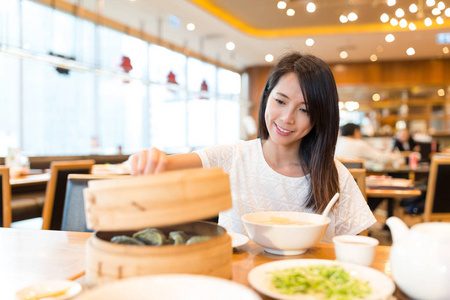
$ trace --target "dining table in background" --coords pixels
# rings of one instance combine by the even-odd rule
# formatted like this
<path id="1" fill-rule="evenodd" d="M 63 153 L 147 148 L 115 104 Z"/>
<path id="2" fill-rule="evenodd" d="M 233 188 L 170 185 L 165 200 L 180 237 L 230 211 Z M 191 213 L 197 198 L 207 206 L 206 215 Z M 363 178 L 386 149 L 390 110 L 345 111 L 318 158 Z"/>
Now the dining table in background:
<path id="1" fill-rule="evenodd" d="M 45 184 L 45 186 L 50 179 L 50 173 L 48 172 L 44 172 L 42 173 L 33 173 L 10 178 L 10 184 L 13 189 L 16 188 L 35 185 L 40 185 Z"/>
<path id="2" fill-rule="evenodd" d="M 93 233 L 33 230 L 0 228 L 0 251 L 1 257 L 0 262 L 0 299 L 13 299 L 16 292 L 24 287 L 50 279 L 58 279 L 75 280 L 83 285 L 85 268 L 85 243 Z M 335 260 L 334 245 L 329 243 L 321 243 L 310 249 L 305 254 L 290 256 L 279 256 L 265 252 L 263 248 L 252 241 L 233 250 L 232 271 L 232 280 L 249 287 L 248 274 L 254 267 L 269 262 L 287 259 L 320 259 Z M 391 277 L 391 266 L 389 260 L 390 246 L 377 246 L 374 261 L 371 267 Z M 400 300 L 409 299 L 397 289 L 392 299 Z M 260 295 L 264 299 L 273 299 L 266 296 Z"/>
<path id="3" fill-rule="evenodd" d="M 420 163 L 417 168 L 412 168 L 408 165 L 406 165 L 395 167 L 387 165 L 382 168 L 373 168 L 367 167 L 367 175 L 388 175 L 393 177 L 406 178 L 415 181 L 419 178 L 427 178 L 429 171 L 429 163 Z"/>

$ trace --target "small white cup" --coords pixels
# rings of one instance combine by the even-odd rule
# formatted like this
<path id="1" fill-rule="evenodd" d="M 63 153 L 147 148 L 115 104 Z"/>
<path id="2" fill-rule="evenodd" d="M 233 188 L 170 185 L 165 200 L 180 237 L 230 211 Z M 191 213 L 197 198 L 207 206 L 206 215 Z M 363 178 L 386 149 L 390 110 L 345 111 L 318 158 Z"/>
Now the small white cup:
<path id="1" fill-rule="evenodd" d="M 365 236 L 345 235 L 336 236 L 332 239 L 335 247 L 335 251 L 336 257 L 338 261 L 357 264 L 365 266 L 370 266 L 373 261 L 375 253 L 375 249 L 379 242 L 377 239 L 370 237 Z"/>

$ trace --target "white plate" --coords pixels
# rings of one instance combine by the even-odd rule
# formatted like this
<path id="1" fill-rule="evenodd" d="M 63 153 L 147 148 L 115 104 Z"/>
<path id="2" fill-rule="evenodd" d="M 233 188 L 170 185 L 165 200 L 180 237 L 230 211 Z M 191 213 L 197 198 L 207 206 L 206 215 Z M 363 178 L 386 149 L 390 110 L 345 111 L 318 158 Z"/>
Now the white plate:
<path id="1" fill-rule="evenodd" d="M 249 242 L 249 238 L 246 236 L 242 234 L 231 232 L 226 232 L 231 236 L 232 240 L 232 246 L 233 248 L 241 246 L 246 244 Z"/>
<path id="2" fill-rule="evenodd" d="M 49 280 L 32 285 L 21 290 L 16 293 L 16 300 L 28 300 L 41 299 L 47 297 L 49 297 L 44 299 L 63 300 L 68 299 L 74 296 L 79 293 L 82 289 L 81 285 L 77 282 L 66 280 Z"/>
<path id="3" fill-rule="evenodd" d="M 129 299 L 152 300 L 212 300 L 227 300 L 231 299 L 250 300 L 262 300 L 256 292 L 245 286 L 226 279 L 201 275 L 173 274 L 168 274 L 164 275 L 156 275 L 137 277 L 116 281 L 110 282 L 82 293 L 76 300 L 120 300 Z"/>
<path id="4" fill-rule="evenodd" d="M 364 299 L 384 299 L 392 295 L 395 290 L 395 284 L 388 276 L 374 269 L 358 265 L 338 262 L 333 260 L 311 259 L 295 259 L 291 260 L 284 260 L 267 263 L 254 268 L 249 273 L 248 278 L 250 285 L 258 291 L 268 296 L 282 300 L 307 300 L 316 299 L 312 296 L 308 295 L 286 295 L 278 292 L 271 287 L 270 276 L 268 273 L 277 270 L 299 266 L 318 265 L 340 265 L 348 272 L 355 277 L 364 281 L 368 281 L 372 289 L 372 293 Z"/>

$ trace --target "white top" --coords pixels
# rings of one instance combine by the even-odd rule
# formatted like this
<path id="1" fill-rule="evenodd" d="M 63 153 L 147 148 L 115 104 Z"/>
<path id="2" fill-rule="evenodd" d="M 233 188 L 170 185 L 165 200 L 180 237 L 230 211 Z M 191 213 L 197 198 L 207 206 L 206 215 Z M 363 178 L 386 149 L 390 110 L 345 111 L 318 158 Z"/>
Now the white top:
<path id="1" fill-rule="evenodd" d="M 276 172 L 268 165 L 263 156 L 261 139 L 246 141 L 240 141 L 230 145 L 219 145 L 195 151 L 200 157 L 204 168 L 222 167 L 225 173 L 229 173 L 233 206 L 232 209 L 219 213 L 219 224 L 229 231 L 246 234 L 241 218 L 244 214 L 261 211 L 291 211 L 310 212 L 314 213 L 314 209 L 308 209 L 304 207 L 310 187 L 309 175 L 301 177 L 290 177 L 282 175 Z M 324 242 L 330 242 L 333 236 L 345 234 L 357 234 L 366 229 L 377 221 L 374 217 L 351 174 L 339 161 L 335 160 L 339 176 L 340 188 L 340 198 L 329 214 L 331 221 L 323 238 Z"/>
<path id="2" fill-rule="evenodd" d="M 366 163 L 395 163 L 402 159 L 402 157 L 394 153 L 388 152 L 384 152 L 376 148 L 370 144 L 366 141 L 361 139 L 357 139 L 344 136 L 339 136 L 336 146 L 335 153 L 335 157 L 340 158 L 345 158 L 349 159 L 362 158 L 366 160 Z"/>

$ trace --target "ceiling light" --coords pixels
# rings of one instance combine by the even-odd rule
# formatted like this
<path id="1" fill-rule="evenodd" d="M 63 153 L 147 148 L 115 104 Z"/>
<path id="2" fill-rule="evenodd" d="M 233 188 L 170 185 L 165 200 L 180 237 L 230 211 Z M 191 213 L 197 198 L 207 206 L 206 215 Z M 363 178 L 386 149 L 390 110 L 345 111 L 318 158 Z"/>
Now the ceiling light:
<path id="1" fill-rule="evenodd" d="M 347 23 L 348 21 L 348 20 L 347 16 L 343 15 L 342 14 L 339 18 L 340 22 L 343 23 Z"/>
<path id="2" fill-rule="evenodd" d="M 445 96 L 445 90 L 443 89 L 439 89 L 437 92 L 438 96 L 442 96 L 440 97 Z"/>
<path id="3" fill-rule="evenodd" d="M 440 16 L 439 16 L 436 18 L 436 22 L 438 25 L 442 25 L 444 22 L 443 18 Z"/>
<path id="4" fill-rule="evenodd" d="M 392 34 L 388 34 L 388 36 L 387 34 L 385 38 L 386 42 L 387 42 L 389 43 L 394 41 L 395 39 L 394 35 Z"/>
<path id="5" fill-rule="evenodd" d="M 381 22 L 385 23 L 389 21 L 389 17 L 388 14 L 384 13 L 380 16 L 380 18 Z"/>
<path id="6" fill-rule="evenodd" d="M 427 6 L 429 6 L 430 7 L 435 5 L 435 0 L 427 0 L 426 2 Z"/>
<path id="7" fill-rule="evenodd" d="M 376 48 L 379 53 L 383 52 L 384 50 L 383 46 L 382 45 L 378 45 L 377 48 Z"/>
<path id="8" fill-rule="evenodd" d="M 388 6 L 392 6 L 396 4 L 396 0 L 388 0 L 387 3 Z"/>
<path id="9" fill-rule="evenodd" d="M 439 15 L 441 12 L 438 8 L 434 8 L 432 11 L 432 14 L 435 15 Z"/>
<path id="10" fill-rule="evenodd" d="M 373 63 L 374 62 L 378 60 L 378 58 L 376 54 L 372 54 L 370 57 L 370 59 Z"/>
<path id="11" fill-rule="evenodd" d="M 448 47 L 443 47 L 443 49 L 442 50 L 444 54 L 448 54 L 450 51 Z"/>
<path id="12" fill-rule="evenodd" d="M 186 25 L 186 29 L 189 31 L 191 31 L 195 30 L 196 27 L 195 24 L 191 23 L 189 23 Z"/>
<path id="13" fill-rule="evenodd" d="M 313 46 L 314 44 L 314 40 L 312 38 L 308 38 L 305 42 L 306 45 L 309 46 Z"/>
<path id="14" fill-rule="evenodd" d="M 411 4 L 409 7 L 409 11 L 412 13 L 416 13 L 418 10 L 418 8 L 416 4 Z"/>
<path id="15" fill-rule="evenodd" d="M 375 101 L 379 101 L 381 98 L 380 94 L 376 93 L 374 95 L 373 93 L 372 100 Z"/>
<path id="16" fill-rule="evenodd" d="M 342 59 L 344 59 L 348 57 L 348 53 L 345 51 L 341 51 L 339 55 Z"/>
<path id="17" fill-rule="evenodd" d="M 306 9 L 309 13 L 313 13 L 316 9 L 316 7 L 314 3 L 313 2 L 309 2 L 306 7 Z"/>
<path id="18" fill-rule="evenodd" d="M 356 21 L 358 18 L 357 14 L 353 12 L 351 12 L 350 14 L 349 12 L 348 19 L 350 21 Z"/>
<path id="19" fill-rule="evenodd" d="M 408 26 L 411 31 L 413 31 L 417 29 L 416 25 L 412 22 L 408 25 Z"/>
<path id="20" fill-rule="evenodd" d="M 398 24 L 398 20 L 395 18 L 391 18 L 390 23 L 392 26 L 397 26 Z"/>
<path id="21" fill-rule="evenodd" d="M 450 8 L 447 8 L 445 11 L 445 15 L 448 17 L 450 17 Z"/>
<path id="22" fill-rule="evenodd" d="M 426 18 L 424 21 L 425 26 L 429 27 L 430 26 L 432 25 L 432 20 L 430 18 Z"/>
<path id="23" fill-rule="evenodd" d="M 437 6 L 438 9 L 440 10 L 444 10 L 445 8 L 445 3 L 441 1 L 440 1 Z"/>
<path id="24" fill-rule="evenodd" d="M 287 7 L 287 3 L 284 1 L 279 1 L 277 4 L 277 8 L 280 9 L 285 9 Z"/>
<path id="25" fill-rule="evenodd" d="M 226 49 L 231 51 L 235 49 L 235 44 L 233 42 L 229 42 L 227 43 L 226 44 Z"/>
<path id="26" fill-rule="evenodd" d="M 395 13 L 395 14 L 398 18 L 402 18 L 405 14 L 406 13 L 402 10 L 404 9 L 398 8 Z"/>
<path id="27" fill-rule="evenodd" d="M 267 54 L 265 57 L 265 61 L 268 62 L 272 62 L 274 60 L 274 56 L 271 54 Z"/>
<path id="28" fill-rule="evenodd" d="M 400 19 L 399 26 L 402 28 L 406 28 L 408 25 L 408 21 L 407 23 L 406 19 L 402 19 L 401 21 Z"/>
<path id="29" fill-rule="evenodd" d="M 415 52 L 414 48 L 411 47 L 406 50 L 407 55 L 409 55 L 410 56 L 415 54 Z"/>
<path id="30" fill-rule="evenodd" d="M 288 16 L 292 16 L 295 15 L 295 10 L 293 9 L 288 9 L 286 12 L 286 13 Z"/>

